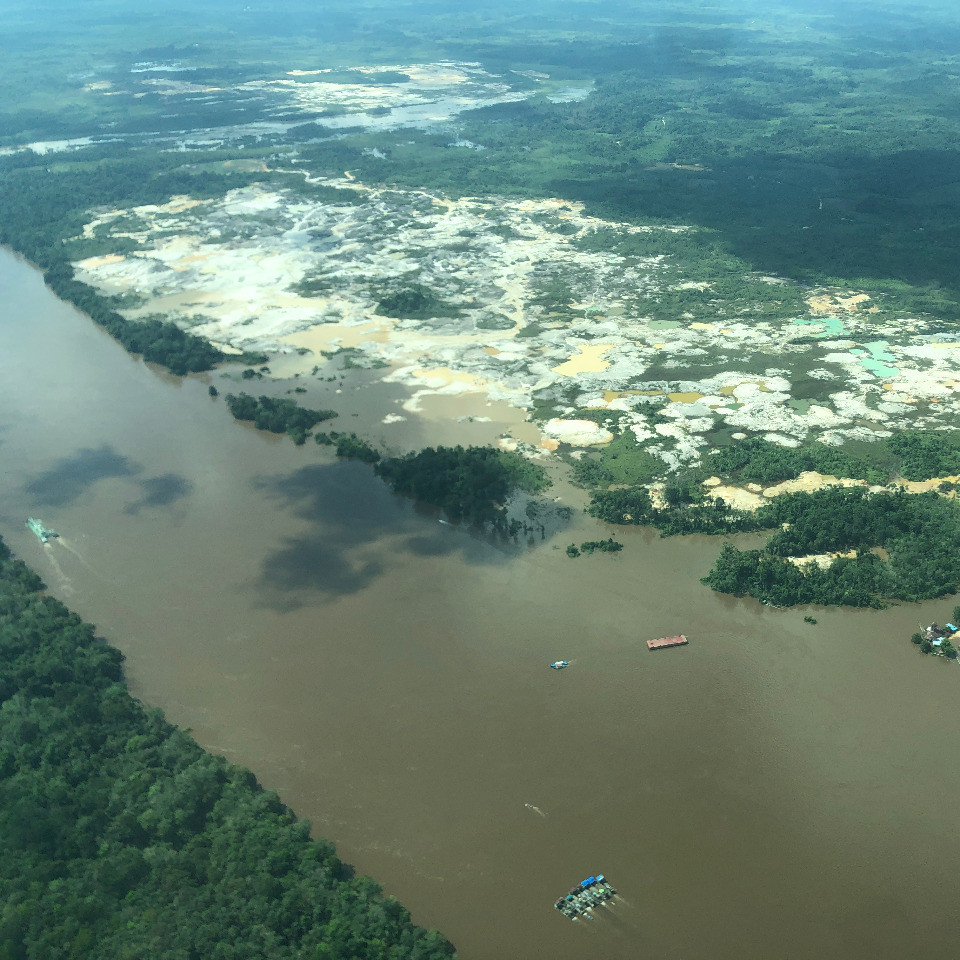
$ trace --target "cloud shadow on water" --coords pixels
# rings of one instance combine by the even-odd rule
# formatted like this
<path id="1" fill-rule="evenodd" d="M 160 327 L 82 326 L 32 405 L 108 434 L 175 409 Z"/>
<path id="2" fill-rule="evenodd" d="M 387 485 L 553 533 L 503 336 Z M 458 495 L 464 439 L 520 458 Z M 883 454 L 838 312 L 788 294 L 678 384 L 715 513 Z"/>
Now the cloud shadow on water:
<path id="1" fill-rule="evenodd" d="M 139 499 L 128 504 L 124 509 L 125 514 L 137 514 L 145 508 L 159 508 L 169 506 L 186 497 L 192 492 L 193 486 L 184 476 L 172 473 L 143 479 L 138 482 L 143 492 Z"/>
<path id="2" fill-rule="evenodd" d="M 25 491 L 40 506 L 62 507 L 76 502 L 81 495 L 98 481 L 111 478 L 136 476 L 143 468 L 128 458 L 116 452 L 111 446 L 104 445 L 97 449 L 84 448 L 71 456 L 62 459 L 24 486 Z"/>
<path id="3" fill-rule="evenodd" d="M 282 502 L 297 516 L 311 522 L 315 530 L 305 536 L 288 539 L 283 547 L 266 558 L 256 584 L 265 606 L 288 611 L 309 602 L 328 601 L 363 589 L 393 565 L 421 557 L 456 555 L 469 563 L 494 563 L 507 561 L 508 555 L 462 529 L 449 525 L 439 525 L 434 515 L 423 516 L 411 501 L 395 494 L 366 465 L 349 460 L 303 467 L 283 476 L 258 479 L 257 486 L 268 498 Z M 384 550 L 382 543 L 387 537 L 398 542 L 392 554 Z"/>
<path id="4" fill-rule="evenodd" d="M 266 559 L 259 584 L 270 596 L 267 605 L 287 609 L 303 605 L 308 595 L 324 600 L 331 600 L 338 596 L 353 593 L 362 589 L 383 572 L 384 568 L 379 558 L 366 556 L 340 541 L 332 540 L 325 535 L 317 539 L 295 538 L 287 540 L 284 547 Z"/>

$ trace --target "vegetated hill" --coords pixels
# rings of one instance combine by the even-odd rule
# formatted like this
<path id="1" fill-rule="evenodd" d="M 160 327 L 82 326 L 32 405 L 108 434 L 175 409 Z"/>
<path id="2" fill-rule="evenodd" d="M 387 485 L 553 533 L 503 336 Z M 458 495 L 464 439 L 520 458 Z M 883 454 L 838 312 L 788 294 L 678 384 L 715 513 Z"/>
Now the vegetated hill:
<path id="1" fill-rule="evenodd" d="M 300 820 L 247 771 L 207 753 L 155 711 L 147 711 L 129 695 L 122 677 L 120 653 L 96 637 L 92 627 L 53 599 L 38 592 L 43 584 L 0 541 L 0 957 L 9 960 L 44 958 L 185 960 L 191 958 L 422 960 L 454 956 L 453 948 L 440 934 L 414 926 L 406 910 L 368 878 L 350 876 L 327 841 L 310 839 L 308 821 Z"/>

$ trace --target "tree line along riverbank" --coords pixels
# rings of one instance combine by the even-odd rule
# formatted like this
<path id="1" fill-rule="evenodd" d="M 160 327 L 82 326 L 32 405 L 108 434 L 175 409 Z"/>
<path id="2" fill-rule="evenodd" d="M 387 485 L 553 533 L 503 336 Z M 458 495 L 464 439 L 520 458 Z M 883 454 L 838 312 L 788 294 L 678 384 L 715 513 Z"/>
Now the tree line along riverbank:
<path id="1" fill-rule="evenodd" d="M 357 877 L 338 860 L 330 842 L 310 838 L 310 825 L 287 808 L 248 771 L 203 751 L 190 737 L 129 696 L 123 677 L 121 653 L 96 636 L 93 628 L 43 591 L 43 583 L 0 542 L 0 850 L 0 956 L 5 960 L 41 958 L 232 958 L 328 960 L 438 960 L 456 955 L 443 935 L 414 926 L 407 911 L 367 877 Z"/>
<path id="2" fill-rule="evenodd" d="M 812 604 L 882 607 L 892 602 L 926 600 L 955 592 L 960 581 L 960 503 L 951 497 L 953 484 L 945 481 L 939 489 L 910 494 L 897 484 L 877 487 L 895 474 L 920 481 L 960 467 L 960 440 L 954 435 L 910 431 L 867 446 L 857 456 L 817 443 L 789 449 L 756 438 L 710 453 L 702 471 L 669 478 L 656 505 L 647 486 L 611 484 L 596 460 L 592 469 L 574 468 L 574 475 L 590 485 L 589 513 L 609 525 L 653 525 L 663 536 L 696 533 L 719 535 L 772 531 L 763 548 L 743 551 L 727 542 L 703 582 L 718 592 L 746 595 L 776 606 Z M 516 535 L 523 521 L 508 522 L 505 504 L 516 491 L 537 495 L 550 484 L 543 468 L 519 454 L 479 447 L 430 447 L 398 457 L 386 456 L 354 433 L 316 433 L 317 444 L 334 446 L 338 456 L 365 461 L 395 492 L 441 508 L 451 520 Z M 875 482 L 873 488 L 835 486 L 779 494 L 752 511 L 734 508 L 721 498 L 709 498 L 700 481 L 707 471 L 717 471 L 728 482 L 779 482 L 794 478 L 812 466 L 835 470 L 837 476 Z M 312 427 L 336 414 L 300 408 L 292 401 L 242 395 L 225 398 L 235 417 L 253 421 L 258 428 L 290 434 L 296 443 L 303 443 Z"/>
<path id="3" fill-rule="evenodd" d="M 960 578 L 950 536 L 957 523 L 954 501 L 932 495 L 917 503 L 897 501 L 892 511 L 879 494 L 838 496 L 825 492 L 794 496 L 749 515 L 703 493 L 703 471 L 652 477 L 642 449 L 623 449 L 628 439 L 618 437 L 609 454 L 582 457 L 572 465 L 573 476 L 591 491 L 591 513 L 604 522 L 654 525 L 664 534 L 703 533 L 726 535 L 791 523 L 791 535 L 775 535 L 764 550 L 742 552 L 726 547 L 705 581 L 715 590 L 753 596 L 775 604 L 815 603 L 881 606 L 892 601 L 927 599 L 954 590 Z M 196 197 L 221 195 L 226 189 L 259 179 L 264 174 L 186 174 L 169 158 L 155 151 L 104 145 L 85 154 L 86 161 L 52 177 L 38 157 L 21 155 L 5 158 L 0 187 L 0 239 L 36 263 L 54 292 L 84 310 L 129 350 L 180 375 L 206 370 L 231 358 L 247 364 L 266 361 L 263 355 L 226 358 L 215 346 L 165 320 L 127 321 L 116 309 L 117 304 L 74 278 L 72 259 L 99 253 L 103 241 L 81 235 L 91 208 L 105 204 L 158 203 L 181 191 Z M 791 450 L 757 439 L 732 443 L 709 454 L 704 466 L 733 482 L 776 483 L 809 468 L 878 485 L 896 476 L 917 480 L 960 473 L 960 442 L 944 432 L 912 431 L 849 452 L 813 442 Z M 340 434 L 333 438 L 338 454 L 367 460 L 397 491 L 439 506 L 459 521 L 506 525 L 502 505 L 523 473 L 530 480 L 536 469 L 520 469 L 521 457 L 506 465 L 498 452 L 468 455 L 478 475 L 469 481 L 463 465 L 449 471 L 427 452 L 419 460 L 383 457 L 361 438 Z M 235 415 L 303 443 L 316 423 L 335 417 L 334 411 L 309 411 L 292 401 L 240 396 L 228 400 Z M 647 488 L 651 480 L 663 481 L 666 506 L 654 506 Z M 854 556 L 835 556 L 826 568 L 802 560 L 811 554 L 854 552 Z M 844 535 L 829 537 L 813 532 L 819 523 Z M 620 459 L 615 483 L 609 468 L 615 455 Z M 636 470 L 623 475 L 623 465 L 636 462 Z M 498 461 L 496 482 L 488 469 Z M 853 520 L 867 523 L 858 533 Z"/>

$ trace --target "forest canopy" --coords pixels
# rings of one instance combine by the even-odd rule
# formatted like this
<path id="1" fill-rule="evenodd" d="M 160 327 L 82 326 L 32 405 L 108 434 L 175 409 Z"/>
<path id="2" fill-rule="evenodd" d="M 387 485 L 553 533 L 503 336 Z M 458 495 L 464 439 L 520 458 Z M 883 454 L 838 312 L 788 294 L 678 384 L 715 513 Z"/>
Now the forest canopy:
<path id="1" fill-rule="evenodd" d="M 503 522 L 505 503 L 516 488 L 527 493 L 540 493 L 550 485 L 542 467 L 529 461 L 519 454 L 486 447 L 446 447 L 440 446 L 394 458 L 381 459 L 375 466 L 376 472 L 397 492 L 441 508 L 453 520 L 479 525 Z"/>
<path id="2" fill-rule="evenodd" d="M 960 579 L 960 554 L 955 546 L 960 539 L 960 504 L 932 493 L 870 493 L 860 488 L 828 487 L 812 493 L 802 492 L 777 496 L 754 515 L 759 528 L 777 530 L 762 549 L 741 551 L 727 543 L 704 582 L 719 592 L 752 596 L 764 602 L 783 606 L 810 603 L 881 607 L 894 600 L 914 602 L 956 593 Z M 814 555 L 835 555 L 824 565 L 804 558 Z"/>
<path id="3" fill-rule="evenodd" d="M 204 752 L 187 735 L 167 723 L 159 711 L 147 711 L 126 692 L 119 652 L 94 635 L 94 630 L 56 600 L 37 592 L 42 583 L 0 542 L 0 853 L 0 956 L 5 960 L 104 960 L 210 958 L 268 960 L 438 960 L 455 952 L 442 935 L 412 925 L 408 912 L 367 877 L 354 877 L 339 861 L 330 842 L 310 839 L 310 823 L 300 820 L 271 793 L 262 789 L 250 772 Z"/>

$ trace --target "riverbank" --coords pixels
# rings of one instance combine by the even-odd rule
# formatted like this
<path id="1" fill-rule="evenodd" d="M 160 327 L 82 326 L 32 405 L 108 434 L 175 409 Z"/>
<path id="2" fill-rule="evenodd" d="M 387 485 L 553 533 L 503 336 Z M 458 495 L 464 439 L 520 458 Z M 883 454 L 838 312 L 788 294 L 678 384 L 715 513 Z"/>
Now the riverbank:
<path id="1" fill-rule="evenodd" d="M 23 262 L 0 252 L 0 277 L 9 316 L 0 368 L 1 533 L 65 601 L 123 652 L 132 691 L 212 751 L 247 767 L 335 844 L 342 859 L 378 880 L 411 909 L 415 923 L 444 930 L 467 960 L 545 955 L 575 960 L 588 948 L 613 960 L 634 960 L 639 949 L 673 960 L 805 960 L 812 955 L 847 960 L 948 955 L 955 936 L 948 918 L 912 890 L 949 884 L 960 841 L 949 829 L 952 784 L 960 777 L 960 755 L 927 735 L 953 707 L 957 676 L 926 664 L 902 638 L 943 614 L 941 602 L 884 611 L 816 610 L 817 628 L 802 622 L 805 610 L 781 611 L 711 593 L 698 582 L 715 556 L 716 540 L 697 536 L 662 540 L 649 530 L 601 528 L 576 510 L 570 530 L 518 554 L 449 526 L 387 492 L 369 469 L 236 423 L 202 377 L 173 378 L 129 356 L 101 330 L 55 298 Z M 628 905 L 580 934 L 551 908 L 557 887 L 596 868 L 614 878 Z M 691 637 L 690 657 L 646 658 L 646 638 L 680 633 Z M 614 534 L 621 552 L 571 563 L 563 547 Z M 330 403 L 359 426 L 369 414 L 362 390 Z M 437 424 L 398 423 L 413 447 L 458 407 L 449 399 Z M 47 551 L 22 523 L 36 515 L 62 535 Z M 577 505 L 584 495 L 561 480 L 550 494 Z M 603 816 L 584 814 L 583 783 Z M 565 672 L 548 669 L 559 658 L 575 661 Z M 35 376 L 39 356 L 45 360 L 42 390 Z M 705 906 L 690 923 L 690 898 Z"/>
<path id="2" fill-rule="evenodd" d="M 310 828 L 257 783 L 252 773 L 201 751 L 190 738 L 132 699 L 123 683 L 120 652 L 95 637 L 93 627 L 41 591 L 42 581 L 12 556 L 0 538 L 0 599 L 5 615 L 0 631 L 5 719 L 0 725 L 0 753 L 4 786 L 0 820 L 0 851 L 5 865 L 0 890 L 8 910 L 0 940 L 9 955 L 52 955 L 70 941 L 73 956 L 213 954 L 229 939 L 232 950 L 280 960 L 294 952 L 360 951 L 368 958 L 445 958 L 456 954 L 441 935 L 414 927 L 402 906 L 385 898 L 369 878 L 357 877 L 338 860 L 330 843 L 309 839 Z"/>

